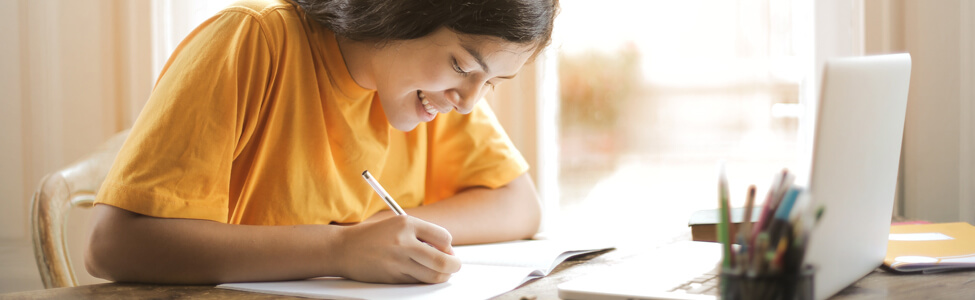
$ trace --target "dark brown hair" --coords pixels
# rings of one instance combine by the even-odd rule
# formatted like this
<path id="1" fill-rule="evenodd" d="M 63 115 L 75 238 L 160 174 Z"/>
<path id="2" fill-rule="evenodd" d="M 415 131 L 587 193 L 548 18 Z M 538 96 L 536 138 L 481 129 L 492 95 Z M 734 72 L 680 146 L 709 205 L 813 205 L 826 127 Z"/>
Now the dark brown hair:
<path id="1" fill-rule="evenodd" d="M 521 44 L 535 44 L 535 54 L 550 42 L 554 19 L 558 11 L 558 0 L 298 0 L 291 0 L 303 9 L 307 16 L 341 36 L 354 40 L 384 42 L 419 38 L 430 34 L 442 26 L 458 33 L 465 34 L 497 37 L 505 41 Z"/>

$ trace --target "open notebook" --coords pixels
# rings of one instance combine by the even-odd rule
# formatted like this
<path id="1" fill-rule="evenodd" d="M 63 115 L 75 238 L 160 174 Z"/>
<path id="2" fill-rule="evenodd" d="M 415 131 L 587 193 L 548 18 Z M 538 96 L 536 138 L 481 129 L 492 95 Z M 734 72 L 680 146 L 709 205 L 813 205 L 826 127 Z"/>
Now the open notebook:
<path id="1" fill-rule="evenodd" d="M 570 257 L 609 249 L 613 247 L 586 247 L 578 244 L 551 240 L 530 240 L 481 245 L 454 247 L 455 255 L 462 260 L 462 269 L 453 275 L 447 282 L 438 284 L 386 284 L 364 283 L 336 277 L 323 277 L 297 281 L 239 283 L 221 284 L 216 287 L 236 290 L 303 297 L 339 299 L 486 299 L 509 291 L 528 281 L 548 275 L 556 266 Z"/>
<path id="2" fill-rule="evenodd" d="M 895 271 L 904 272 L 911 272 L 922 271 L 926 273 L 950 270 L 975 268 L 975 226 L 964 222 L 956 222 L 952 223 L 922 224 L 898 225 L 891 226 L 887 251 L 884 261 L 884 266 Z"/>

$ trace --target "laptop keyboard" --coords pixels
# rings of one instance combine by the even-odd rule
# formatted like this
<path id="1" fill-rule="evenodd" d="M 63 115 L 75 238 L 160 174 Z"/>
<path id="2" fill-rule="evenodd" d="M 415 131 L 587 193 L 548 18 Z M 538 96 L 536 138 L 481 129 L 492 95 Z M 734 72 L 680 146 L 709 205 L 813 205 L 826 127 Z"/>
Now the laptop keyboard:
<path id="1" fill-rule="evenodd" d="M 683 292 L 689 294 L 711 295 L 714 296 L 718 296 L 719 268 L 716 268 L 708 272 L 700 275 L 683 283 L 678 285 L 670 290 L 670 292 Z"/>

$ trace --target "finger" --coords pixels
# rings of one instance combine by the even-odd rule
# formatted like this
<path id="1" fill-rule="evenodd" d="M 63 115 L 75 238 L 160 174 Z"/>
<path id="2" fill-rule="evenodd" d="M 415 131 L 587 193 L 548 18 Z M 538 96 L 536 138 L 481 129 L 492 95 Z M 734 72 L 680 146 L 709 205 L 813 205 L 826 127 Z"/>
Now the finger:
<path id="1" fill-rule="evenodd" d="M 446 229 L 431 223 L 419 219 L 413 218 L 414 230 L 417 238 L 422 241 L 447 254 L 453 254 L 451 243 L 452 237 Z"/>
<path id="2" fill-rule="evenodd" d="M 457 272 L 461 268 L 461 263 L 460 259 L 454 256 L 446 254 L 438 250 L 418 242 L 416 246 L 408 248 L 407 252 L 412 260 L 426 268 L 439 273 L 446 273 L 448 274 Z"/>
<path id="3" fill-rule="evenodd" d="M 356 277 L 354 280 L 369 282 L 398 284 L 419 283 L 425 283 L 426 281 L 421 280 L 414 276 L 414 274 L 423 274 L 430 271 L 422 270 L 427 268 L 416 263 L 410 256 L 408 248 L 402 248 L 402 251 L 398 251 L 382 259 L 371 261 L 381 267 L 374 270 L 378 274 L 371 274 L 375 277 L 365 280 Z M 423 247 L 430 248 L 424 245 Z M 431 276 L 427 275 L 428 279 Z"/>
<path id="4" fill-rule="evenodd" d="M 451 273 L 445 272 L 439 272 L 412 260 L 410 266 L 404 269 L 403 275 L 413 279 L 419 282 L 430 283 L 442 283 L 448 281 L 451 276 Z M 429 247 L 423 246 L 429 248 Z"/>

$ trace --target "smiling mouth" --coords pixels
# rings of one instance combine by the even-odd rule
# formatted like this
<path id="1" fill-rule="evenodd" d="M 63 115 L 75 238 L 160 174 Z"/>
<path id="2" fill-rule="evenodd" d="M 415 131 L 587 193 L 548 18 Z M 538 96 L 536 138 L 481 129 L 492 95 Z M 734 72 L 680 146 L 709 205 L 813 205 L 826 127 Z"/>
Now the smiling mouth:
<path id="1" fill-rule="evenodd" d="M 435 108 L 425 96 L 422 91 L 418 90 L 417 89 L 417 94 L 420 99 L 424 109 L 426 112 L 432 115 L 436 115 L 439 111 Z"/>

